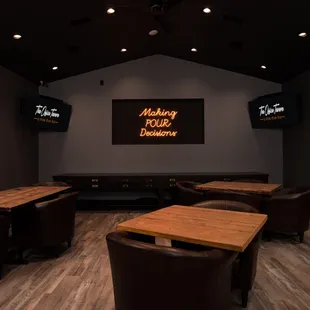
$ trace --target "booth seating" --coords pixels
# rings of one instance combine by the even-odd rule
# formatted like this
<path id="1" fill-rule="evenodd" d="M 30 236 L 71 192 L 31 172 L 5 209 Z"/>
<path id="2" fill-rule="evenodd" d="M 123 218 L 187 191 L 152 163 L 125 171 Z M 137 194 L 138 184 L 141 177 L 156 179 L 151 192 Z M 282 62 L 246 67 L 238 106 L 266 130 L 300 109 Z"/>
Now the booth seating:
<path id="1" fill-rule="evenodd" d="M 113 232 L 106 236 L 110 259 L 114 289 L 115 305 L 115 310 L 169 310 L 173 309 L 184 310 L 199 310 L 203 309 L 222 310 L 231 310 L 231 279 L 232 265 L 238 255 L 234 252 L 215 249 L 200 251 L 192 251 L 160 246 L 132 239 L 132 235 L 125 232 Z"/>
<path id="2" fill-rule="evenodd" d="M 8 251 L 9 235 L 9 231 L 10 223 L 8 217 L 0 215 L 0 279 L 2 278 L 3 272 L 3 265 L 7 256 Z"/>
<path id="3" fill-rule="evenodd" d="M 13 245 L 17 246 L 19 250 L 21 259 L 22 259 L 24 250 L 31 248 L 37 248 L 54 247 L 66 242 L 70 248 L 74 233 L 77 193 L 61 194 L 58 198 L 26 206 L 19 208 L 13 209 L 12 214 L 12 239 Z"/>
<path id="4" fill-rule="evenodd" d="M 199 184 L 200 183 L 188 181 L 180 181 L 176 183 L 176 184 L 178 191 L 178 196 L 177 200 L 178 204 L 182 205 L 189 206 L 202 201 L 205 200 L 203 192 L 194 189 L 195 186 Z"/>
<path id="5" fill-rule="evenodd" d="M 262 233 L 261 232 L 255 236 L 255 237 L 245 250 L 244 252 L 238 254 L 238 258 L 235 262 L 234 266 L 233 279 L 233 287 L 241 291 L 242 306 L 247 307 L 248 298 L 248 294 L 252 287 L 255 279 L 257 268 L 258 252 Z M 195 207 L 199 207 L 217 209 L 235 211 L 239 212 L 258 213 L 257 209 L 254 208 L 244 203 L 236 201 L 215 200 L 211 200 L 200 203 L 194 205 Z"/>
<path id="6" fill-rule="evenodd" d="M 261 208 L 261 212 L 268 215 L 268 219 L 266 224 L 265 229 L 268 234 L 269 240 L 271 237 L 271 233 L 274 232 L 297 233 L 302 243 L 304 239 L 304 232 L 309 229 L 310 209 L 310 188 L 306 187 L 300 187 L 298 188 L 289 188 L 283 189 L 273 194 L 270 198 L 266 198 L 263 203 Z"/>

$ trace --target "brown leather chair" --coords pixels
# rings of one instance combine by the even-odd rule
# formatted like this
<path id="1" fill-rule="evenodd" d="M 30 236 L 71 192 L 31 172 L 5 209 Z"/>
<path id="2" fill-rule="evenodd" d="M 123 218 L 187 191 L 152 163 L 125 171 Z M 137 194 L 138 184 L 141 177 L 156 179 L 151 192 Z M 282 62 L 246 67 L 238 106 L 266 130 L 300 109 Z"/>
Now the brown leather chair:
<path id="1" fill-rule="evenodd" d="M 67 183 L 59 181 L 49 181 L 47 182 L 42 182 L 34 184 L 33 186 L 53 186 L 60 187 L 65 186 L 63 187 L 70 186 Z"/>
<path id="2" fill-rule="evenodd" d="M 127 232 L 114 232 L 107 235 L 107 241 L 111 266 L 114 289 L 115 305 L 115 310 L 170 310 L 174 309 L 183 310 L 199 310 L 203 309 L 216 310 L 228 310 L 231 306 L 231 273 L 233 261 L 236 259 L 237 253 L 215 249 L 198 252 L 159 246 L 135 240 Z"/>
<path id="3" fill-rule="evenodd" d="M 176 184 L 179 191 L 178 194 L 178 200 L 177 198 L 178 203 L 182 205 L 189 206 L 202 201 L 205 200 L 203 192 L 194 189 L 195 185 L 199 185 L 200 183 L 193 182 L 189 181 L 180 181 L 176 183 Z"/>
<path id="4" fill-rule="evenodd" d="M 244 252 L 240 253 L 236 262 L 234 266 L 233 279 L 233 287 L 241 290 L 242 307 L 247 307 L 248 297 L 248 293 L 252 288 L 255 278 L 257 269 L 257 265 L 258 253 L 261 237 L 262 232 L 259 232 L 245 250 Z M 216 200 L 214 201 L 207 201 L 194 205 L 195 207 L 199 207 L 215 209 L 228 210 L 232 211 L 254 213 L 258 213 L 258 210 L 244 203 L 233 201 Z"/>
<path id="5" fill-rule="evenodd" d="M 66 193 L 55 199 L 19 208 L 13 209 L 12 214 L 12 238 L 13 244 L 19 248 L 21 258 L 22 258 L 24 250 L 29 248 L 54 247 L 66 242 L 70 248 L 74 234 L 77 193 Z"/>
<path id="6" fill-rule="evenodd" d="M 8 218 L 8 217 L 0 215 L 0 278 L 1 280 L 2 276 L 3 265 L 7 256 L 8 251 L 9 233 L 10 222 Z"/>
<path id="7" fill-rule="evenodd" d="M 304 187 L 299 187 L 297 188 L 286 188 L 274 193 L 270 198 L 266 198 L 263 203 L 261 208 L 261 212 L 268 215 L 268 219 L 265 226 L 265 230 L 270 238 L 272 232 L 298 233 L 301 242 L 303 242 L 304 236 L 304 232 L 309 229 L 310 207 L 310 188 Z"/>
<path id="8" fill-rule="evenodd" d="M 223 200 L 236 201 L 240 202 L 245 203 L 258 210 L 260 209 L 261 203 L 263 199 L 263 197 L 259 195 L 252 194 L 235 191 L 217 191 L 213 190 L 211 191 L 206 191 L 205 194 L 205 200 Z"/>
<path id="9" fill-rule="evenodd" d="M 236 180 L 233 180 L 233 182 L 237 182 L 250 183 L 263 183 L 262 181 L 254 179 L 240 179 Z"/>

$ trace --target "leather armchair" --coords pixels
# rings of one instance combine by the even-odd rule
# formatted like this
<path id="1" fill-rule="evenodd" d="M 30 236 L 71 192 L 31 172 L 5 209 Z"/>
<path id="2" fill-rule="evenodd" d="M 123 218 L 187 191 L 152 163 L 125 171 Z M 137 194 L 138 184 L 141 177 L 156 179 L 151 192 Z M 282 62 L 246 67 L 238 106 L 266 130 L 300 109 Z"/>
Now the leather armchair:
<path id="1" fill-rule="evenodd" d="M 8 250 L 9 231 L 10 223 L 8 217 L 2 216 L 0 216 L 0 280 L 2 277 L 2 273 L 3 265 L 7 256 Z"/>
<path id="2" fill-rule="evenodd" d="M 12 211 L 12 238 L 13 244 L 19 248 L 21 257 L 23 256 L 23 251 L 28 248 L 45 247 L 52 247 L 57 246 L 67 241 L 69 248 L 70 246 L 74 235 L 75 219 L 77 193 L 66 193 L 55 199 L 23 207 L 23 208 L 17 208 Z"/>
<path id="3" fill-rule="evenodd" d="M 233 180 L 233 182 L 237 182 L 250 183 L 263 183 L 262 181 L 254 179 L 240 179 L 236 180 Z"/>
<path id="4" fill-rule="evenodd" d="M 59 187 L 64 186 L 64 187 L 69 186 L 67 183 L 59 181 L 48 181 L 46 182 L 42 182 L 34 184 L 33 186 L 55 186 Z"/>
<path id="5" fill-rule="evenodd" d="M 257 270 L 257 264 L 259 247 L 262 233 L 259 232 L 245 250 L 244 252 L 240 253 L 234 265 L 233 274 L 233 287 L 241 291 L 242 306 L 245 307 L 247 306 L 248 298 L 248 293 L 252 288 L 255 278 Z M 217 200 L 213 201 L 207 201 L 194 205 L 195 207 L 199 207 L 215 209 L 228 210 L 232 211 L 254 213 L 258 213 L 258 210 L 244 203 L 236 201 L 226 201 Z"/>
<path id="6" fill-rule="evenodd" d="M 205 200 L 203 192 L 194 189 L 194 186 L 200 184 L 200 183 L 193 182 L 187 181 L 180 181 L 176 183 L 176 184 L 179 191 L 177 200 L 179 204 L 187 206 L 189 206 L 202 201 Z"/>
<path id="7" fill-rule="evenodd" d="M 304 236 L 304 232 L 308 230 L 309 226 L 310 212 L 310 189 L 305 187 L 301 187 L 297 188 L 287 188 L 274 193 L 270 198 L 266 198 L 261 208 L 261 212 L 268 215 L 268 219 L 264 229 L 269 233 L 269 239 L 270 237 L 270 232 L 275 232 L 298 233 L 301 242 L 303 242 Z"/>
<path id="8" fill-rule="evenodd" d="M 259 210 L 261 205 L 262 200 L 262 196 L 258 195 L 240 192 L 234 191 L 206 191 L 205 194 L 205 200 L 221 200 L 236 201 L 247 204 L 256 209 Z"/>
<path id="9" fill-rule="evenodd" d="M 237 253 L 215 249 L 207 251 L 191 251 L 160 246 L 131 239 L 130 234 L 123 232 L 114 232 L 107 235 L 107 240 L 113 279 L 115 303 L 115 310 L 170 310 L 174 309 L 183 310 L 199 310 L 203 309 L 218 310 L 228 310 L 231 306 L 231 273 L 233 261 L 236 259 Z"/>

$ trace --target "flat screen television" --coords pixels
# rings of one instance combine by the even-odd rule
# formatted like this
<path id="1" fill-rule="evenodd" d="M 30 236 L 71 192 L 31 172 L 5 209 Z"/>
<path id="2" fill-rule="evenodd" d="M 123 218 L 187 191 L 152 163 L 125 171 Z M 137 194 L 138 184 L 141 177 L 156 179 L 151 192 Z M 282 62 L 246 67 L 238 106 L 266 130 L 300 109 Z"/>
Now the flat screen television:
<path id="1" fill-rule="evenodd" d="M 252 128 L 264 128 L 277 129 L 289 127 L 293 126 L 301 122 L 301 104 L 300 97 L 294 94 L 286 93 L 276 93 L 260 97 L 248 103 L 248 107 Z"/>
<path id="2" fill-rule="evenodd" d="M 46 131 L 50 131 L 65 132 L 68 130 L 72 110 L 72 106 L 63 102 L 63 101 L 54 98 L 43 96 L 33 96 L 29 97 L 21 98 L 21 113 L 26 122 L 30 124 L 34 128 L 38 130 Z"/>
<path id="3" fill-rule="evenodd" d="M 116 145 L 121 144 L 125 145 L 136 144 L 204 144 L 205 139 L 204 118 L 204 99 L 132 99 L 128 100 L 112 100 L 112 144 Z"/>

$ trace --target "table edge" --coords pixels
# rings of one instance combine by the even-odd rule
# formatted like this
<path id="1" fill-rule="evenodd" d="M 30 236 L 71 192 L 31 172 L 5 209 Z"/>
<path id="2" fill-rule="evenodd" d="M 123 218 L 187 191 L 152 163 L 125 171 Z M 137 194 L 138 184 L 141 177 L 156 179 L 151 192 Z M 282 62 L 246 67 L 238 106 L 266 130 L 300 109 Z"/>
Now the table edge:
<path id="1" fill-rule="evenodd" d="M 59 193 L 68 189 L 73 188 L 70 186 L 63 187 L 59 186 L 25 186 L 21 188 L 29 188 L 33 187 L 35 188 L 40 187 L 40 188 L 44 187 L 53 188 L 62 188 L 62 189 L 54 193 L 49 194 L 40 198 L 35 199 L 28 202 L 23 203 L 21 204 L 15 205 L 11 207 L 2 207 L 0 203 L 0 212 L 3 211 L 11 211 L 13 208 L 20 207 L 31 202 L 33 202 L 39 199 L 41 199 L 45 197 L 47 197 L 51 195 Z M 7 189 L 9 190 L 13 190 L 17 188 L 11 188 L 13 189 Z M 5 189 L 4 191 L 6 191 Z"/>

